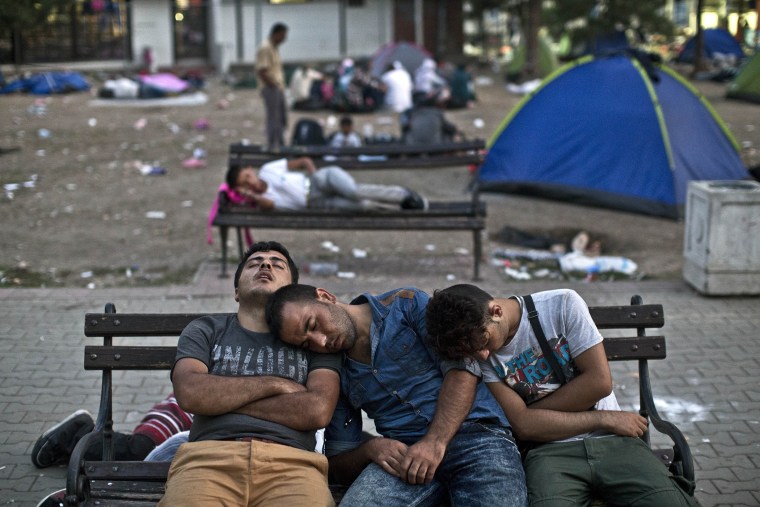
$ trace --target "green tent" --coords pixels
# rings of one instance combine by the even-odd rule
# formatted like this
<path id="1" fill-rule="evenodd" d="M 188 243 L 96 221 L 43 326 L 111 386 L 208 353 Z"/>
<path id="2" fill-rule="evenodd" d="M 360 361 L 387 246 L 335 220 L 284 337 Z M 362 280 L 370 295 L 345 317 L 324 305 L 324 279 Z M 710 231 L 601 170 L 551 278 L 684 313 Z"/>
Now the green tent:
<path id="1" fill-rule="evenodd" d="M 727 87 L 726 97 L 730 98 L 744 100 L 760 103 L 760 52 L 756 52 L 754 56 L 746 61 L 737 74 Z"/>
<path id="2" fill-rule="evenodd" d="M 551 47 L 550 41 L 544 36 L 539 36 L 539 54 L 538 63 L 539 77 L 546 77 L 559 67 L 559 62 Z M 515 50 L 513 57 L 506 66 L 506 74 L 508 77 L 517 76 L 522 72 L 526 61 L 527 52 L 525 40 L 523 36 L 520 43 Z"/>

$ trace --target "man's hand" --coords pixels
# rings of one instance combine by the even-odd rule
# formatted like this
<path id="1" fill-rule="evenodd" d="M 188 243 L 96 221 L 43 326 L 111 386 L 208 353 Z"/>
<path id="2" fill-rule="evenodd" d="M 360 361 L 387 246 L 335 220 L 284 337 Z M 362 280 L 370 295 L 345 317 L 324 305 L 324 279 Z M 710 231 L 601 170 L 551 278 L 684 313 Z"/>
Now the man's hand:
<path id="1" fill-rule="evenodd" d="M 401 464 L 400 474 L 400 478 L 411 484 L 425 484 L 430 483 L 433 479 L 436 471 L 445 454 L 446 446 L 444 443 L 425 439 L 423 439 L 409 447 Z"/>
<path id="2" fill-rule="evenodd" d="M 621 411 L 598 411 L 597 413 L 601 419 L 603 427 L 611 432 L 622 436 L 639 437 L 643 435 L 648 429 L 647 419 L 636 413 Z"/>
<path id="3" fill-rule="evenodd" d="M 301 170 L 305 171 L 309 175 L 313 174 L 318 170 L 312 158 L 305 156 L 293 159 L 289 159 L 287 162 L 287 167 L 290 171 L 290 169 Z"/>
<path id="4" fill-rule="evenodd" d="M 317 170 L 317 168 L 313 160 L 309 157 L 302 157 L 304 158 L 304 162 L 303 162 L 305 170 L 306 170 L 307 174 L 314 174 Z"/>
<path id="5" fill-rule="evenodd" d="M 409 446 L 401 442 L 390 438 L 378 437 L 367 442 L 368 451 L 373 461 L 383 468 L 387 472 L 392 475 L 399 478 L 404 479 L 404 475 L 402 475 L 402 464 Z"/>

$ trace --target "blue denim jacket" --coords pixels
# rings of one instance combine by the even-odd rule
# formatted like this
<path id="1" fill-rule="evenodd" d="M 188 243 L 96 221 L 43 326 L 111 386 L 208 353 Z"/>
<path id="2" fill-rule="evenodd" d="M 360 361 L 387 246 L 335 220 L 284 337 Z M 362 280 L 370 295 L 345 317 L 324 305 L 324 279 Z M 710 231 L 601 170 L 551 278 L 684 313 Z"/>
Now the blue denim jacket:
<path id="1" fill-rule="evenodd" d="M 363 409 L 374 422 L 378 433 L 386 437 L 396 439 L 410 445 L 425 435 L 435 413 L 439 393 L 445 374 L 451 369 L 465 369 L 480 377 L 480 370 L 476 361 L 442 361 L 424 340 L 427 334 L 425 312 L 429 297 L 425 292 L 414 288 L 401 288 L 376 296 L 364 294 L 353 300 L 350 304 L 369 304 L 372 310 L 371 339 L 371 364 L 367 365 L 345 357 L 341 374 L 341 396 L 325 435 L 327 455 L 334 455 L 355 448 L 361 443 Z M 507 419 L 483 382 L 479 382 L 477 396 L 466 421 L 480 421 L 509 426 Z"/>

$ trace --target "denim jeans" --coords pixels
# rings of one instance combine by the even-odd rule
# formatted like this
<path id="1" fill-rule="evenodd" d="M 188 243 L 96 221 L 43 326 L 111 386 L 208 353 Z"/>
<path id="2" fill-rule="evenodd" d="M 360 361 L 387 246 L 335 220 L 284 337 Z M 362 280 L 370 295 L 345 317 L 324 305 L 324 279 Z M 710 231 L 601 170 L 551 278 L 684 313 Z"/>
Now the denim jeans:
<path id="1" fill-rule="evenodd" d="M 424 485 L 410 485 L 384 471 L 379 465 L 372 463 L 364 470 L 347 491 L 340 503 L 341 507 L 362 506 L 410 506 L 437 506 L 449 501 L 453 507 L 461 506 L 472 507 L 494 507 L 498 506 L 527 507 L 527 492 L 524 473 L 519 453 L 510 433 L 501 426 L 466 421 L 452 440 L 432 482 Z"/>
<path id="2" fill-rule="evenodd" d="M 400 186 L 375 184 L 357 183 L 349 173 L 337 166 L 328 166 L 320 169 L 314 174 L 310 176 L 310 183 L 311 187 L 309 197 L 308 206 L 314 208 L 322 208 L 356 210 L 375 209 L 381 203 L 393 204 L 396 208 L 410 194 L 409 190 Z"/>

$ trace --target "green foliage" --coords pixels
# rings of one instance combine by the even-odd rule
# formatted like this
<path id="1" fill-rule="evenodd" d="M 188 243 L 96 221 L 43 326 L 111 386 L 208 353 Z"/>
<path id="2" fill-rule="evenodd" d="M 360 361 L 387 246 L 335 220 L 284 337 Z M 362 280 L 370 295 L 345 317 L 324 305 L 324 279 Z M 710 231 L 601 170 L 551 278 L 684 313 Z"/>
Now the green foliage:
<path id="1" fill-rule="evenodd" d="M 667 0 L 557 0 L 544 8 L 542 18 L 543 23 L 549 30 L 555 40 L 559 40 L 565 34 L 569 35 L 574 47 L 592 40 L 596 37 L 613 32 L 617 28 L 636 30 L 640 34 L 650 35 L 657 34 L 668 36 L 672 35 L 673 25 L 663 12 Z"/>
<path id="2" fill-rule="evenodd" d="M 71 9 L 77 2 L 76 0 L 0 0 L 0 35 L 7 36 L 15 30 L 28 28 L 32 28 L 46 22 L 50 16 L 54 15 L 59 12 L 65 12 Z"/>

